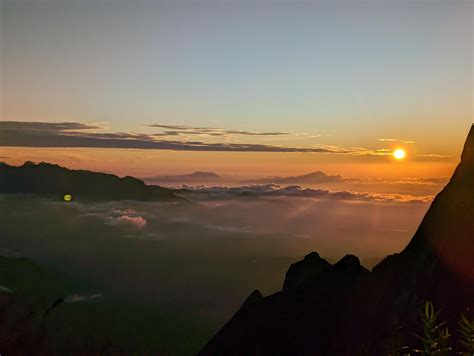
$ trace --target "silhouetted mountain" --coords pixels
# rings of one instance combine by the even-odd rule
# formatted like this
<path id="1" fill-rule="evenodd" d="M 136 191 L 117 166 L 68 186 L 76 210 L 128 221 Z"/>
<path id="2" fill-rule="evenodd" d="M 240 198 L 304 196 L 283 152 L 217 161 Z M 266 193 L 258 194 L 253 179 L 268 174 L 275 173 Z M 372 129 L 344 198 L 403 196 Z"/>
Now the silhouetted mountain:
<path id="1" fill-rule="evenodd" d="M 129 176 L 121 178 L 115 175 L 81 170 L 71 170 L 54 164 L 44 163 L 35 164 L 28 162 L 18 167 L 8 165 L 0 162 L 0 194 L 34 194 L 61 198 L 66 194 L 71 194 L 74 200 L 92 199 L 103 200 L 132 200 L 149 201 L 169 199 L 178 199 L 172 190 L 156 186 L 146 185 L 143 181 Z"/>
<path id="2" fill-rule="evenodd" d="M 283 290 L 293 290 L 306 287 L 310 283 L 314 280 L 320 275 L 330 270 L 331 264 L 325 260 L 320 257 L 318 253 L 313 252 L 305 256 L 304 260 L 292 264 L 287 272 L 284 282 L 283 286 Z"/>
<path id="3" fill-rule="evenodd" d="M 431 300 L 441 309 L 440 320 L 447 320 L 452 331 L 461 312 L 472 318 L 474 302 L 474 126 L 468 136 L 459 164 L 450 181 L 434 200 L 413 238 L 402 252 L 387 257 L 370 272 L 363 268 L 355 256 L 346 256 L 333 266 L 314 253 L 307 255 L 304 260 L 293 264 L 288 271 L 282 291 L 244 305 L 201 351 L 200 355 L 382 355 L 391 352 L 387 347 L 393 338 L 398 338 L 401 345 L 413 345 L 417 343 L 412 333 L 418 331 L 419 310 L 424 300 Z"/>
<path id="4" fill-rule="evenodd" d="M 212 172 L 203 172 L 199 171 L 191 174 L 183 175 L 158 176 L 152 177 L 144 178 L 145 181 L 167 183 L 199 183 L 216 182 L 220 180 L 220 177 L 216 174 Z"/>
<path id="5" fill-rule="evenodd" d="M 327 175 L 320 171 L 319 171 L 297 176 L 281 177 L 278 176 L 274 177 L 270 177 L 249 181 L 246 183 L 263 184 L 267 184 L 271 183 L 278 184 L 301 184 L 305 185 L 327 183 L 334 183 L 343 181 L 343 178 L 339 175 Z"/>

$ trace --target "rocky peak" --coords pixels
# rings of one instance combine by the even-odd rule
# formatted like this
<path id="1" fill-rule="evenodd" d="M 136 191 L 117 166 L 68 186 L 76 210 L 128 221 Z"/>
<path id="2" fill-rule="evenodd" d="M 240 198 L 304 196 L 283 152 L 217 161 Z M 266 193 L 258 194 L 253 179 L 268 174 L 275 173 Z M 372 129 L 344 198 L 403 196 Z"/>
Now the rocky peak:
<path id="1" fill-rule="evenodd" d="M 368 272 L 368 270 L 363 267 L 360 263 L 360 262 L 359 258 L 353 255 L 350 254 L 345 256 L 336 263 L 333 267 L 334 272 L 353 273 Z"/>
<path id="2" fill-rule="evenodd" d="M 263 297 L 261 293 L 258 289 L 255 289 L 246 299 L 243 304 L 242 303 L 241 309 L 246 307 L 250 304 L 252 304 L 258 302 L 263 299 Z"/>
<path id="3" fill-rule="evenodd" d="M 466 141 L 464 147 L 461 157 L 461 162 L 466 164 L 471 163 L 469 164 L 474 164 L 474 125 L 472 125 Z"/>
<path id="4" fill-rule="evenodd" d="M 312 283 L 323 273 L 329 271 L 331 267 L 330 263 L 320 257 L 318 253 L 314 252 L 309 253 L 311 254 L 306 255 L 302 261 L 299 261 L 291 265 L 286 275 L 283 287 L 283 290 L 292 290 L 300 288 Z"/>

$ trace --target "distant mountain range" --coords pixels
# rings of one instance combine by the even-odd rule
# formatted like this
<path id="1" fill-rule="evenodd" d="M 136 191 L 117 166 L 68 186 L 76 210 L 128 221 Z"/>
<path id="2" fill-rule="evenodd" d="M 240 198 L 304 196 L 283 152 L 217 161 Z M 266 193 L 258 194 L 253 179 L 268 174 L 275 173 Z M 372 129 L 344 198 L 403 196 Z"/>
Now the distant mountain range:
<path id="1" fill-rule="evenodd" d="M 247 180 L 240 180 L 234 176 L 232 179 L 235 183 L 246 184 L 268 184 L 291 185 L 306 185 L 326 183 L 335 183 L 344 181 L 343 177 L 339 175 L 328 175 L 320 171 L 310 173 L 296 176 L 290 176 L 284 177 L 278 176 Z M 222 177 L 212 172 L 203 172 L 199 171 L 190 174 L 180 175 L 169 175 L 148 177 L 143 179 L 148 182 L 153 182 L 165 184 L 168 183 L 180 184 L 205 183 L 214 183 L 216 184 L 223 181 Z"/>
<path id="2" fill-rule="evenodd" d="M 0 194 L 34 194 L 62 199 L 66 194 L 71 195 L 73 200 L 136 200 L 140 201 L 173 200 L 179 199 L 172 190 L 157 186 L 147 185 L 141 180 L 129 176 L 122 178 L 115 175 L 81 170 L 72 170 L 53 164 L 27 162 L 21 166 L 12 166 L 0 162 Z"/>
<path id="3" fill-rule="evenodd" d="M 424 302 L 429 299 L 440 309 L 439 320 L 446 321 L 450 331 L 458 330 L 457 323 L 462 312 L 472 321 L 474 313 L 474 125 L 466 141 L 460 162 L 448 184 L 436 197 L 412 239 L 402 252 L 389 256 L 375 266 L 371 272 L 362 267 L 357 257 L 349 255 L 332 265 L 314 252 L 307 255 L 303 260 L 292 265 L 287 272 L 282 291 L 266 297 L 257 290 L 252 293 L 237 312 L 209 342 L 200 352 L 200 356 L 211 355 L 373 355 L 402 354 L 401 347 L 407 345 L 418 345 L 419 341 L 412 333 L 422 334 L 419 313 Z"/>
<path id="4" fill-rule="evenodd" d="M 153 182 L 166 183 L 206 183 L 217 182 L 222 178 L 215 173 L 211 172 L 204 172 L 198 171 L 193 173 L 185 175 L 179 175 L 157 176 L 144 178 L 145 181 Z"/>
<path id="5" fill-rule="evenodd" d="M 339 175 L 328 175 L 320 171 L 310 173 L 296 176 L 280 177 L 279 176 L 273 177 L 269 177 L 250 181 L 246 181 L 246 183 L 261 184 L 267 184 L 271 183 L 283 185 L 288 184 L 299 184 L 306 185 L 313 184 L 330 183 L 334 183 L 343 181 L 343 177 Z"/>

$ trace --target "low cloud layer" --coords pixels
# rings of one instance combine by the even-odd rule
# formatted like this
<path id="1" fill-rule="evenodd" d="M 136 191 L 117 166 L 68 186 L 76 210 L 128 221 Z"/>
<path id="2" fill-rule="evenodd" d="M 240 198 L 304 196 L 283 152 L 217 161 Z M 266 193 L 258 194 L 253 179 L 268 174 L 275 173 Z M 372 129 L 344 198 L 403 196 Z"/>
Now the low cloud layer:
<path id="1" fill-rule="evenodd" d="M 345 182 L 378 183 L 382 183 L 390 185 L 397 184 L 424 184 L 435 185 L 446 184 L 449 178 L 445 177 L 404 177 L 400 178 L 389 179 L 385 178 L 345 178 Z"/>
<path id="2" fill-rule="evenodd" d="M 116 298 L 165 305 L 188 305 L 193 312 L 206 312 L 210 315 L 220 312 L 228 316 L 249 292 L 257 287 L 266 294 L 280 289 L 289 265 L 311 251 L 315 251 L 335 261 L 349 252 L 362 258 L 379 257 L 399 251 L 405 246 L 416 229 L 429 204 L 367 200 L 356 200 L 351 196 L 314 191 L 310 193 L 320 198 L 302 198 L 300 189 L 290 187 L 275 193 L 270 193 L 280 188 L 263 186 L 252 190 L 264 193 L 254 195 L 248 194 L 241 198 L 202 200 L 193 203 L 184 200 L 177 202 L 154 202 L 120 201 L 85 203 L 67 203 L 31 197 L 3 197 L 0 201 L 1 246 L 24 256 L 51 266 L 64 266 L 64 273 L 91 282 L 91 287 L 87 289 L 74 288 L 65 294 L 71 303 L 97 299 L 97 290 L 111 302 Z M 123 216 L 146 219 L 146 227 L 137 229 Z M 236 191 L 226 190 L 230 197 L 235 196 Z M 109 224 L 126 219 L 127 223 Z"/>
<path id="3" fill-rule="evenodd" d="M 242 197 L 291 197 L 349 201 L 382 202 L 415 203 L 425 203 L 431 201 L 432 196 L 422 197 L 414 197 L 409 195 L 391 194 L 364 193 L 345 191 L 333 191 L 322 189 L 303 188 L 297 185 L 282 187 L 272 184 L 264 185 L 252 185 L 237 187 L 206 187 L 196 188 L 185 193 L 189 198 L 202 201 L 209 200 L 213 200 L 230 199 Z"/>

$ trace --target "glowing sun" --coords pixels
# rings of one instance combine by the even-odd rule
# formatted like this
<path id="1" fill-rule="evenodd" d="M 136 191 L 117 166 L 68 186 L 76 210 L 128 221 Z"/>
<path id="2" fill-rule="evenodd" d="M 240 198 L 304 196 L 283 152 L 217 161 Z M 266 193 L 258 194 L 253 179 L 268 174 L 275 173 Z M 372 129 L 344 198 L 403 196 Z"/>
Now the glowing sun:
<path id="1" fill-rule="evenodd" d="M 393 155 L 395 159 L 400 160 L 404 158 L 405 158 L 406 154 L 406 152 L 402 149 L 398 148 L 400 149 L 396 149 L 393 153 Z"/>

